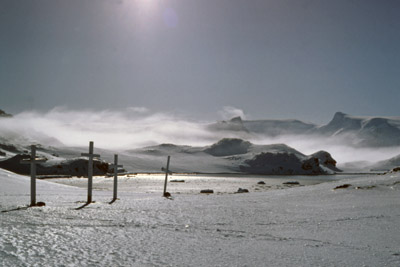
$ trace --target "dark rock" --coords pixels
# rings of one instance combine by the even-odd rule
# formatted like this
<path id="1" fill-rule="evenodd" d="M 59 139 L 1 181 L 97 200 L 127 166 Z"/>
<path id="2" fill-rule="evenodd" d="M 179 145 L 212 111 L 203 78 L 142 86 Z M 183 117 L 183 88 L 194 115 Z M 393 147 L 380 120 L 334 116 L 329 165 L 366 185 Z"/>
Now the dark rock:
<path id="1" fill-rule="evenodd" d="M 266 183 L 264 181 L 260 181 L 256 184 L 263 185 Z"/>
<path id="2" fill-rule="evenodd" d="M 338 186 L 334 188 L 334 190 L 339 189 L 344 189 L 349 187 L 353 185 L 349 184 L 344 184 L 339 186 Z"/>
<path id="3" fill-rule="evenodd" d="M 213 156 L 229 156 L 234 155 L 243 154 L 247 153 L 249 148 L 252 144 L 250 142 L 235 138 L 224 138 L 203 151 Z"/>
<path id="4" fill-rule="evenodd" d="M 319 168 L 319 162 L 318 158 L 312 157 L 304 161 L 301 167 L 304 170 L 308 170 L 306 171 L 312 170 L 318 168 Z"/>
<path id="5" fill-rule="evenodd" d="M 53 165 L 49 165 L 48 163 L 42 164 L 37 164 L 36 169 L 37 175 L 60 175 L 83 176 L 88 176 L 88 159 L 76 158 L 74 159 L 58 161 Z M 21 160 L 25 160 L 31 157 L 27 154 L 18 154 L 13 157 L 2 161 L 0 161 L 0 168 L 2 168 L 19 174 L 26 175 L 30 174 L 30 164 L 21 164 Z M 97 160 L 93 160 L 93 175 L 106 175 L 108 168 L 109 164 L 105 162 Z"/>
<path id="6" fill-rule="evenodd" d="M 14 153 L 20 153 L 21 151 L 15 147 L 16 146 L 10 144 L 6 144 L 0 143 L 0 148 L 9 152 Z"/>
<path id="7" fill-rule="evenodd" d="M 179 183 L 183 183 L 186 181 L 184 180 L 178 180 L 174 179 L 176 180 L 170 180 L 170 182 Z"/>
<path id="8" fill-rule="evenodd" d="M 342 170 L 338 169 L 336 166 L 337 162 L 333 158 L 330 153 L 329 153 L 325 151 L 319 151 L 315 153 L 310 156 L 318 159 L 320 164 L 336 172 L 342 172 Z"/>
<path id="9" fill-rule="evenodd" d="M 297 181 L 287 181 L 289 182 L 285 182 L 282 184 L 287 185 L 297 185 L 301 184 Z"/>
<path id="10" fill-rule="evenodd" d="M 318 174 L 325 174 L 324 170 L 320 168 L 317 158 L 312 157 L 304 160 L 300 158 L 293 153 L 284 152 L 280 153 L 263 152 L 256 155 L 252 158 L 244 161 L 244 164 L 240 165 L 239 167 L 241 171 L 251 174 L 278 174 L 282 175 L 303 174 L 313 175 Z"/>
<path id="11" fill-rule="evenodd" d="M 235 193 L 247 193 L 250 191 L 247 189 L 239 188 L 237 192 Z"/>
<path id="12" fill-rule="evenodd" d="M 12 117 L 12 115 L 7 113 L 0 109 L 0 117 Z"/>
<path id="13" fill-rule="evenodd" d="M 203 189 L 205 190 L 201 190 L 200 193 L 205 194 L 212 194 L 215 192 L 213 190 L 209 189 Z"/>

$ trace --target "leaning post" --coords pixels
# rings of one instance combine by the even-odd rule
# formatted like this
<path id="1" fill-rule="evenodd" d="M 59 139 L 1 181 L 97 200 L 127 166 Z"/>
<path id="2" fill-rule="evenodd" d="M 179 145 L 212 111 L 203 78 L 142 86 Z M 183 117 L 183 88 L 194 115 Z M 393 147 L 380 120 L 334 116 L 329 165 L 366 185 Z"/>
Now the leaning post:
<path id="1" fill-rule="evenodd" d="M 164 188 L 163 195 L 165 198 L 166 194 L 167 183 L 169 170 L 170 156 L 168 156 L 167 161 L 166 172 L 165 179 Z"/>
<path id="2" fill-rule="evenodd" d="M 89 146 L 89 153 L 81 153 L 81 156 L 84 156 L 89 158 L 88 163 L 88 195 L 87 204 L 91 203 L 92 201 L 92 193 L 93 175 L 93 158 L 97 158 L 101 156 L 98 154 L 94 154 L 93 151 L 93 141 L 90 141 Z"/>
<path id="3" fill-rule="evenodd" d="M 31 184 L 31 202 L 30 206 L 36 206 L 36 164 L 47 161 L 44 159 L 36 159 L 36 147 L 35 145 L 31 145 L 31 155 L 29 160 L 23 160 L 19 163 L 24 164 L 28 164 L 32 165 L 30 166 Z"/>
<path id="4" fill-rule="evenodd" d="M 118 173 L 118 169 L 119 167 L 123 167 L 123 165 L 118 165 L 118 156 L 116 153 L 114 156 L 114 164 L 113 164 L 110 166 L 114 168 L 114 185 L 113 196 L 113 200 L 111 201 L 115 201 L 117 198 L 117 187 Z"/>

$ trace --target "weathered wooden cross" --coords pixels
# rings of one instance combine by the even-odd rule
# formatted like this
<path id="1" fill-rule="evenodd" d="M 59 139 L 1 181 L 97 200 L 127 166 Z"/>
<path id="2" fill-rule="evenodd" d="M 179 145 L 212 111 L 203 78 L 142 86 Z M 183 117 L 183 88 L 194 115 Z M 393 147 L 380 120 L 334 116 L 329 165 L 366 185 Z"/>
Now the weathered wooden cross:
<path id="1" fill-rule="evenodd" d="M 166 172 L 165 179 L 164 188 L 163 195 L 164 197 L 168 197 L 166 190 L 167 186 L 167 183 L 169 170 L 170 156 L 168 156 L 167 161 L 167 165 L 165 170 Z"/>
<path id="2" fill-rule="evenodd" d="M 123 167 L 123 165 L 118 165 L 118 156 L 116 153 L 114 156 L 114 164 L 112 164 L 109 166 L 114 168 L 114 190 L 112 202 L 115 202 L 113 201 L 117 200 L 117 185 L 118 173 L 118 169 L 119 167 Z"/>
<path id="3" fill-rule="evenodd" d="M 98 154 L 93 154 L 93 141 L 90 141 L 89 146 L 89 153 L 81 153 L 81 156 L 87 157 L 89 158 L 88 163 L 88 195 L 87 204 L 91 203 L 92 201 L 92 194 L 93 176 L 93 158 L 98 158 L 101 156 Z"/>
<path id="4" fill-rule="evenodd" d="M 29 160 L 23 160 L 19 163 L 24 164 L 30 164 L 31 184 L 31 202 L 30 206 L 36 206 L 36 164 L 41 163 L 46 161 L 46 159 L 36 159 L 36 147 L 35 145 L 31 145 L 31 155 Z"/>

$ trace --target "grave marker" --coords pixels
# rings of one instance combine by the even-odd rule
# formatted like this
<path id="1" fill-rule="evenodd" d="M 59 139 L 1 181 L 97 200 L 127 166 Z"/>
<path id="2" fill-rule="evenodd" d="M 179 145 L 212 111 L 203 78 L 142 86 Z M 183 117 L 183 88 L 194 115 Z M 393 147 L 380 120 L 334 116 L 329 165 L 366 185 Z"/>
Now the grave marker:
<path id="1" fill-rule="evenodd" d="M 31 155 L 29 160 L 23 160 L 19 163 L 24 164 L 30 164 L 31 186 L 31 202 L 30 206 L 36 206 L 36 164 L 41 163 L 47 161 L 44 159 L 36 159 L 36 147 L 35 145 L 31 145 Z"/>
<path id="2" fill-rule="evenodd" d="M 118 156 L 116 153 L 114 156 L 114 164 L 112 164 L 109 166 L 114 168 L 114 185 L 113 198 L 112 202 L 114 202 L 117 198 L 117 187 L 118 171 L 118 167 L 123 167 L 123 165 L 118 165 Z"/>
<path id="3" fill-rule="evenodd" d="M 169 170 L 170 156 L 168 156 L 167 160 L 166 173 L 164 187 L 163 196 L 166 197 L 167 197 L 167 191 L 166 193 L 167 183 Z"/>
<path id="4" fill-rule="evenodd" d="M 93 154 L 93 141 L 90 141 L 89 146 L 89 153 L 81 153 L 81 156 L 87 157 L 89 158 L 88 163 L 88 195 L 87 204 L 91 203 L 92 201 L 92 193 L 93 175 L 93 158 L 98 158 L 101 156 L 98 154 Z"/>

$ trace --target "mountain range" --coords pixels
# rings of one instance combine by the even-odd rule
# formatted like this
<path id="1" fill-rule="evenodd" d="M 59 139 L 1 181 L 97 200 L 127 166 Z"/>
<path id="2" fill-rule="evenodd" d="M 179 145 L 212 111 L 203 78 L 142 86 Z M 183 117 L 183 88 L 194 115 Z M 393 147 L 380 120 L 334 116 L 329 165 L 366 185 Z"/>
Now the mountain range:
<path id="1" fill-rule="evenodd" d="M 341 112 L 337 112 L 329 123 L 325 125 L 319 125 L 298 120 L 243 120 L 239 116 L 227 121 L 222 121 L 208 125 L 209 130 L 217 132 L 235 132 L 243 136 L 254 135 L 270 137 L 301 135 L 312 135 L 326 138 L 345 139 L 349 145 L 356 147 L 381 147 L 400 146 L 400 117 L 368 117 L 352 116 Z"/>
<path id="2" fill-rule="evenodd" d="M 244 120 L 240 117 L 236 117 L 230 120 L 208 124 L 204 126 L 213 137 L 224 137 L 209 145 L 204 146 L 182 145 L 167 143 L 139 148 L 129 148 L 117 151 L 96 148 L 96 152 L 101 154 L 104 161 L 97 161 L 95 173 L 102 174 L 109 172 L 107 160 L 111 163 L 114 153 L 118 152 L 125 169 L 131 172 L 160 172 L 168 155 L 172 156 L 171 170 L 175 172 L 222 173 L 267 174 L 280 174 L 284 175 L 293 174 L 330 174 L 341 171 L 336 167 L 336 161 L 329 152 L 321 150 L 318 146 L 325 143 L 371 150 L 390 148 L 395 151 L 400 145 L 400 117 L 367 117 L 351 116 L 338 111 L 327 125 L 319 125 L 298 120 Z M 80 176 L 85 175 L 87 162 L 79 157 L 80 153 L 86 152 L 87 148 L 77 147 L 67 147 L 60 141 L 52 136 L 46 135 L 45 128 L 38 149 L 38 154 L 49 161 L 37 167 L 39 174 L 48 175 L 71 175 Z M 0 167 L 22 174 L 28 174 L 28 166 L 20 164 L 21 159 L 28 157 L 30 143 L 39 143 L 30 139 L 36 135 L 27 136 L 23 133 L 5 129 L 0 136 Z M 380 159 L 374 162 L 364 162 L 357 153 L 351 153 L 352 159 L 347 166 L 352 170 L 387 170 L 400 165 L 400 155 Z M 261 140 L 266 137 L 277 140 L 281 137 L 289 137 L 293 139 L 309 140 L 318 139 L 317 143 L 313 145 L 311 153 L 304 153 L 284 143 L 279 142 L 264 144 L 259 144 L 253 140 Z M 3 125 L 7 126 L 7 120 L 13 120 L 12 116 L 2 111 Z"/>

